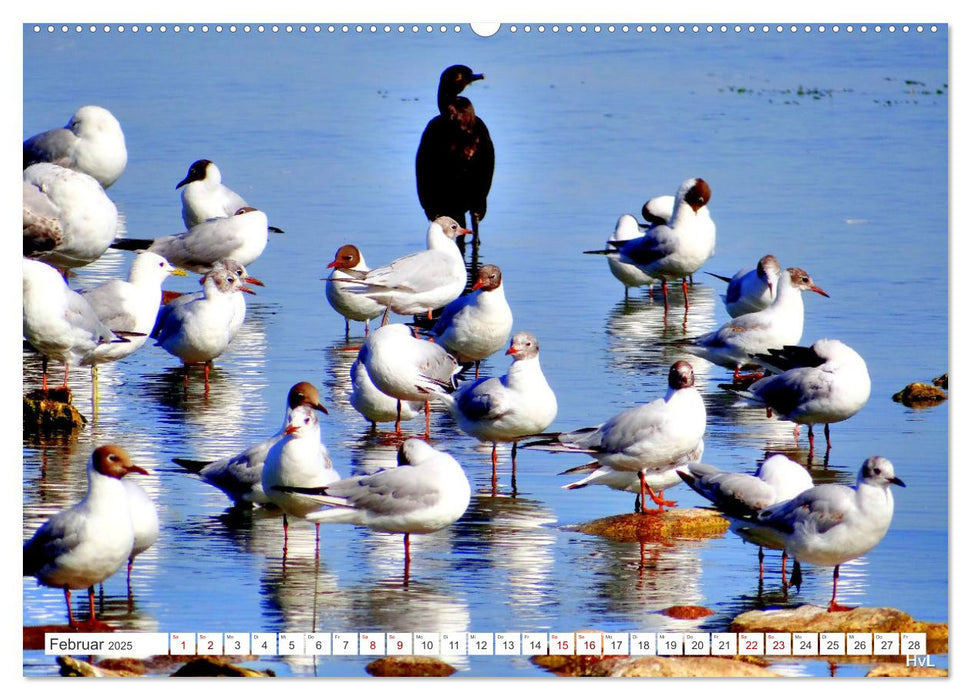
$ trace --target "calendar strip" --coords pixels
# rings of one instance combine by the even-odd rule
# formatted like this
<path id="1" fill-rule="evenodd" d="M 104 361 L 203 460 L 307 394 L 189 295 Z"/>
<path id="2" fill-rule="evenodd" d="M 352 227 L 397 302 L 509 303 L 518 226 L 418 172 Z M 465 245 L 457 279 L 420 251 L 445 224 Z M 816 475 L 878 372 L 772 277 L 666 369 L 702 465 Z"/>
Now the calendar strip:
<path id="1" fill-rule="evenodd" d="M 642 656 L 733 656 L 739 654 L 773 657 L 842 656 L 926 656 L 926 633 L 867 632 L 833 633 L 798 632 L 734 633 L 683 632 L 630 633 L 585 631 L 537 633 L 503 632 L 347 632 L 279 633 L 259 632 L 91 633 L 46 633 L 45 638 L 45 655 L 92 655 L 106 657 L 142 657 L 160 655 L 348 656 L 394 656 L 398 655 L 447 656 L 619 655 Z"/>

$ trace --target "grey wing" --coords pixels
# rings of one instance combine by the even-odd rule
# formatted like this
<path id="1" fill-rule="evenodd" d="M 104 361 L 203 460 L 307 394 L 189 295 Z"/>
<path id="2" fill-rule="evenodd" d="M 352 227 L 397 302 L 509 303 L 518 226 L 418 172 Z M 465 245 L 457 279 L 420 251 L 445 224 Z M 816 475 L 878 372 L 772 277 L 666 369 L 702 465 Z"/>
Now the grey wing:
<path id="1" fill-rule="evenodd" d="M 459 368 L 456 360 L 446 351 L 442 347 L 428 341 L 423 359 L 418 364 L 419 373 L 438 382 L 450 382 L 452 377 Z"/>
<path id="2" fill-rule="evenodd" d="M 43 524 L 23 547 L 23 575 L 36 575 L 44 565 L 49 563 L 65 552 L 69 551 L 78 544 L 79 539 L 77 530 L 70 526 L 70 519 L 55 516 Z"/>
<path id="3" fill-rule="evenodd" d="M 825 389 L 824 374 L 812 368 L 791 370 L 781 375 L 770 376 L 758 381 L 749 388 L 750 392 L 765 404 L 784 416 L 790 414 L 798 409 L 800 405 Z"/>
<path id="4" fill-rule="evenodd" d="M 727 290 L 723 300 L 727 303 L 735 303 L 741 298 L 741 275 L 737 275 L 729 281 Z"/>
<path id="5" fill-rule="evenodd" d="M 472 420 L 479 420 L 485 418 L 495 419 L 501 416 L 506 410 L 505 402 L 501 400 L 505 389 L 498 378 L 481 378 L 468 384 L 463 384 L 456 395 L 456 404 L 463 415 Z"/>
<path id="6" fill-rule="evenodd" d="M 842 522 L 853 491 L 837 484 L 824 484 L 807 490 L 794 498 L 761 511 L 758 516 L 758 520 L 786 532 L 793 532 L 796 525 L 813 528 L 817 533 L 824 533 Z"/>
<path id="7" fill-rule="evenodd" d="M 756 357 L 766 366 L 777 372 L 784 372 L 791 369 L 806 367 L 817 367 L 825 363 L 825 359 L 817 354 L 813 347 L 807 347 L 791 345 L 787 345 L 782 348 L 769 349 L 766 354 L 757 354 Z"/>
<path id="8" fill-rule="evenodd" d="M 116 337 L 109 328 L 102 323 L 89 303 L 79 294 L 72 291 L 68 296 L 65 315 L 71 325 L 82 328 L 97 337 L 97 343 L 114 341 Z"/>
<path id="9" fill-rule="evenodd" d="M 82 296 L 89 304 L 103 324 L 113 331 L 133 331 L 137 324 L 137 319 L 124 304 L 122 296 L 125 290 L 124 283 L 113 280 L 87 291 L 81 292 Z"/>
<path id="10" fill-rule="evenodd" d="M 432 329 L 432 335 L 439 336 L 444 333 L 451 324 L 456 315 L 476 299 L 476 291 L 470 295 L 461 296 L 445 306 L 442 310 Z"/>
<path id="11" fill-rule="evenodd" d="M 368 510 L 373 514 L 391 516 L 405 514 L 432 505 L 438 501 L 441 495 L 440 490 L 434 480 L 422 477 L 422 470 L 413 466 L 406 465 L 387 469 L 370 475 L 344 481 L 355 483 L 344 487 L 339 486 L 342 482 L 328 486 L 326 491 L 331 495 L 344 497 L 352 507 Z"/>
<path id="12" fill-rule="evenodd" d="M 708 500 L 720 510 L 727 514 L 739 517 L 752 516 L 769 506 L 775 499 L 775 490 L 757 477 L 745 473 L 723 472 L 706 464 L 688 465 L 685 470 L 695 479 L 691 480 L 685 479 L 689 486 Z"/>
<path id="13" fill-rule="evenodd" d="M 642 237 L 633 239 L 622 246 L 620 250 L 621 254 L 621 261 L 636 264 L 649 264 L 667 256 L 675 249 L 666 236 L 658 236 L 648 234 Z M 655 234 L 665 227 L 661 226 L 654 229 Z"/>

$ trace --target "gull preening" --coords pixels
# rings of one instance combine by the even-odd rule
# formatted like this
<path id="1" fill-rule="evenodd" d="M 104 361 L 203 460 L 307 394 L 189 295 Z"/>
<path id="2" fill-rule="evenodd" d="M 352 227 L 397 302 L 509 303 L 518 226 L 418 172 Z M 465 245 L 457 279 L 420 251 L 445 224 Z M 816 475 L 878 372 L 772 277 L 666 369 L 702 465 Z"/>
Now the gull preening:
<path id="1" fill-rule="evenodd" d="M 134 535 L 130 499 L 122 478 L 129 473 L 148 474 L 146 470 L 134 464 L 126 451 L 117 445 L 104 445 L 94 450 L 87 464 L 88 489 L 83 499 L 76 504 L 51 516 L 23 546 L 23 576 L 35 576 L 42 585 L 64 589 L 69 624 L 73 629 L 77 626 L 71 607 L 71 589 L 88 589 L 91 622 L 95 624 L 94 585 L 107 579 L 121 568 L 133 553 Z"/>
<path id="2" fill-rule="evenodd" d="M 543 374 L 539 360 L 539 342 L 531 333 L 521 331 L 514 335 L 506 354 L 514 358 L 506 375 L 501 377 L 483 378 L 463 383 L 452 394 L 450 382 L 437 381 L 432 386 L 433 396 L 444 403 L 461 430 L 483 442 L 492 442 L 492 491 L 497 489 L 497 443 L 512 442 L 512 478 L 515 491 L 516 448 L 519 440 L 542 432 L 552 423 L 557 413 L 556 397 Z"/>
<path id="3" fill-rule="evenodd" d="M 221 170 L 211 160 L 201 159 L 192 163 L 185 177 L 176 185 L 176 189 L 181 189 L 182 219 L 187 229 L 192 227 L 209 219 L 230 216 L 243 207 L 249 206 L 239 194 L 222 184 Z"/>
<path id="4" fill-rule="evenodd" d="M 668 374 L 668 388 L 664 397 L 621 412 L 598 426 L 560 433 L 523 446 L 529 448 L 589 455 L 602 466 L 639 474 L 642 513 L 647 511 L 646 500 L 648 496 L 660 507 L 675 505 L 653 491 L 646 482 L 646 475 L 668 470 L 672 464 L 695 450 L 705 434 L 707 419 L 704 403 L 694 383 L 694 372 L 689 362 L 679 361 L 672 365 Z"/>
<path id="5" fill-rule="evenodd" d="M 729 284 L 725 294 L 721 296 L 729 315 L 733 318 L 749 313 L 760 311 L 771 305 L 775 298 L 778 290 L 778 280 L 781 273 L 781 267 L 776 256 L 769 254 L 761 257 L 754 269 L 741 269 L 731 278 L 711 273 L 707 273 Z"/>
<path id="6" fill-rule="evenodd" d="M 772 530 L 782 543 L 785 550 L 800 562 L 834 567 L 832 596 L 828 611 L 833 612 L 852 609 L 837 604 L 837 588 L 840 564 L 864 555 L 876 546 L 887 533 L 893 516 L 894 500 L 889 487 L 893 485 L 906 486 L 896 475 L 893 464 L 882 456 L 873 456 L 863 462 L 855 486 L 823 484 L 807 490 L 792 499 L 764 509 L 758 514 L 758 523 Z"/>
<path id="7" fill-rule="evenodd" d="M 123 228 L 122 220 L 115 205 L 94 178 L 86 174 L 50 163 L 38 163 L 25 169 L 23 173 L 23 252 L 25 256 L 41 260 L 62 269 L 84 266 L 100 258 Z"/>
<path id="8" fill-rule="evenodd" d="M 782 566 L 782 584 L 786 587 L 786 565 L 787 555 L 783 541 L 772 528 L 761 526 L 756 520 L 758 513 L 768 507 L 791 499 L 814 486 L 807 468 L 778 453 L 766 459 L 753 474 L 723 471 L 706 464 L 688 464 L 678 469 L 677 474 L 688 485 L 728 517 L 731 530 L 745 541 L 759 546 L 759 582 L 763 579 L 764 567 L 763 547 L 783 551 Z M 794 569 L 793 578 L 798 576 Z"/>
<path id="9" fill-rule="evenodd" d="M 659 281 L 644 272 L 641 268 L 634 264 L 621 261 L 619 248 L 617 244 L 625 243 L 643 237 L 644 233 L 634 216 L 625 213 L 619 217 L 612 235 L 608 238 L 604 248 L 609 268 L 614 277 L 624 285 L 624 297 L 628 298 L 629 287 L 647 286 L 649 291 L 654 283 Z M 589 253 L 598 253 L 601 251 L 585 251 Z"/>
<path id="10" fill-rule="evenodd" d="M 107 188 L 117 180 L 123 172 L 127 163 L 127 151 L 123 132 L 119 122 L 109 110 L 99 106 L 88 105 L 78 108 L 65 127 L 52 129 L 33 136 L 23 142 L 23 165 L 25 169 L 36 163 L 52 163 L 89 175 L 99 182 L 102 187 Z"/>
<path id="11" fill-rule="evenodd" d="M 707 182 L 700 178 L 693 178 L 683 182 L 677 193 L 672 213 L 668 222 L 648 229 L 643 236 L 626 241 L 609 242 L 619 253 L 619 262 L 636 266 L 647 276 L 661 281 L 666 309 L 668 305 L 667 282 L 681 279 L 686 311 L 689 305 L 686 278 L 697 270 L 715 253 L 715 226 L 707 206 L 711 196 L 711 189 Z"/>
<path id="12" fill-rule="evenodd" d="M 292 386 L 287 394 L 283 424 L 277 433 L 231 457 L 209 461 L 174 457 L 174 462 L 188 471 L 199 475 L 203 480 L 224 492 L 233 502 L 234 507 L 249 507 L 271 503 L 263 489 L 262 477 L 265 461 L 270 448 L 285 437 L 293 410 L 300 406 L 305 406 L 326 414 L 327 410 L 321 403 L 318 389 L 311 382 L 298 382 Z M 321 463 L 328 459 L 325 447 L 321 443 Z"/>
<path id="13" fill-rule="evenodd" d="M 366 342 L 360 349 L 350 369 L 350 375 L 352 389 L 349 396 L 349 402 L 355 410 L 371 422 L 373 429 L 378 422 L 409 421 L 420 413 L 424 405 L 424 401 L 401 401 L 379 390 L 368 374 L 367 365 L 370 349 Z"/>

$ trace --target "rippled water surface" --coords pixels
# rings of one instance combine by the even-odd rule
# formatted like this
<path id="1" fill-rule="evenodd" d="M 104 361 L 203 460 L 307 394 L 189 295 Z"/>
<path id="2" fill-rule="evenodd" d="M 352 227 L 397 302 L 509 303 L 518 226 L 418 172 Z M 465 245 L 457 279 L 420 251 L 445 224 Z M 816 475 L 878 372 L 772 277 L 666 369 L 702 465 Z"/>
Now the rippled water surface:
<path id="1" fill-rule="evenodd" d="M 392 460 L 395 448 L 348 405 L 349 369 L 363 329 L 356 323 L 347 342 L 342 320 L 324 300 L 325 266 L 341 243 L 356 243 L 372 266 L 423 247 L 426 226 L 414 189 L 413 160 L 421 130 L 434 113 L 438 74 L 448 64 L 464 62 L 488 77 L 466 90 L 497 144 L 496 173 L 479 258 L 501 266 L 517 329 L 532 331 L 540 340 L 542 366 L 559 399 L 558 429 L 596 424 L 624 408 L 662 396 L 670 363 L 686 357 L 666 342 L 700 334 L 726 321 L 720 281 L 697 273 L 686 317 L 676 288 L 671 313 L 640 289 L 627 299 L 601 259 L 579 253 L 602 245 L 620 215 L 698 175 L 710 182 L 719 247 L 705 269 L 728 275 L 769 253 L 808 270 L 832 298 L 807 297 L 804 344 L 832 336 L 856 348 L 868 363 L 873 385 L 870 403 L 849 422 L 834 425 L 828 465 L 818 452 L 811 469 L 817 481 L 851 482 L 866 456 L 885 454 L 904 481 L 889 534 L 870 554 L 841 568 L 841 603 L 901 608 L 921 620 L 948 621 L 947 404 L 920 411 L 890 401 L 902 386 L 947 372 L 947 36 L 937 33 L 711 36 L 619 34 L 394 35 L 150 34 L 24 34 L 24 137 L 62 123 L 82 104 L 106 105 L 122 122 L 129 150 L 128 170 L 108 192 L 127 216 L 127 236 L 154 237 L 182 230 L 176 184 L 196 158 L 218 162 L 226 182 L 283 229 L 249 270 L 267 284 L 249 302 L 246 324 L 230 349 L 217 360 L 208 397 L 196 377 L 186 392 L 178 360 L 153 345 L 101 371 L 101 400 L 95 415 L 87 370 L 71 371 L 77 406 L 90 421 L 72 440 L 23 439 L 24 538 L 51 513 L 83 496 L 85 463 L 93 447 L 111 441 L 125 446 L 152 475 L 140 479 L 159 506 L 162 536 L 134 565 L 134 608 L 128 608 L 123 573 L 106 582 L 103 616 L 124 629 L 151 631 L 724 631 L 735 614 L 755 608 L 828 601 L 832 571 L 806 566 L 806 584 L 785 603 L 778 586 L 778 556 L 768 555 L 766 586 L 758 589 L 756 550 L 730 535 L 698 541 L 665 540 L 641 547 L 578 534 L 563 526 L 629 511 L 634 498 L 602 487 L 566 492 L 559 472 L 580 462 L 563 455 L 520 452 L 516 496 L 511 493 L 508 449 L 501 451 L 499 495 L 489 493 L 489 448 L 464 435 L 439 411 L 432 416 L 432 443 L 458 458 L 474 487 L 465 517 L 441 533 L 413 538 L 410 577 L 403 581 L 401 538 L 343 525 L 322 527 L 321 557 L 315 560 L 312 526 L 297 521 L 284 564 L 281 519 L 260 512 L 234 518 L 222 493 L 177 468 L 172 457 L 215 458 L 233 453 L 278 430 L 287 388 L 303 379 L 319 385 L 331 415 L 322 419 L 322 436 L 343 475 Z M 807 462 L 807 443 L 759 409 L 741 407 L 718 385 L 729 377 L 723 369 L 692 359 L 709 414 L 704 460 L 725 469 L 750 471 L 772 450 Z M 283 675 L 364 676 L 364 657 L 300 657 L 256 662 Z M 62 593 L 23 579 L 24 625 L 61 624 L 65 617 Z M 545 676 L 527 657 L 448 658 L 464 675 Z M 71 280 L 79 288 L 127 274 L 131 254 L 112 251 Z M 673 604 L 704 605 L 715 614 L 686 622 L 659 614 Z M 53 657 L 24 652 L 25 675 L 56 675 Z M 797 661 L 773 666 L 785 674 L 829 675 L 825 662 Z M 40 384 L 40 361 L 23 355 L 25 390 Z M 683 486 L 667 492 L 682 507 L 702 504 Z M 482 365 L 488 374 L 504 374 L 508 360 L 498 354 Z M 170 290 L 193 290 L 196 277 L 168 280 Z M 840 666 L 836 675 L 861 675 L 867 666 Z"/>

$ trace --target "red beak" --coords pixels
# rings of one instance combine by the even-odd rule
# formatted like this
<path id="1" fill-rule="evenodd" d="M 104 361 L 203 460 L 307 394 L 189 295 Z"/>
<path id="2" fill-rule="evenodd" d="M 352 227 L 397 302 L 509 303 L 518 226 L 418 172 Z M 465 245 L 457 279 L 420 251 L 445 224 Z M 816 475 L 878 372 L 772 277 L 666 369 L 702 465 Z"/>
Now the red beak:
<path id="1" fill-rule="evenodd" d="M 149 472 L 143 468 L 136 465 L 132 465 L 127 468 L 126 473 L 137 473 L 145 475 L 149 475 Z"/>
<path id="2" fill-rule="evenodd" d="M 828 293 L 821 289 L 817 287 L 811 285 L 810 290 L 815 292 L 828 298 L 831 296 Z"/>
<path id="3" fill-rule="evenodd" d="M 256 295 L 255 291 L 247 287 L 243 286 L 239 288 L 241 292 L 242 292 L 254 295 Z"/>

